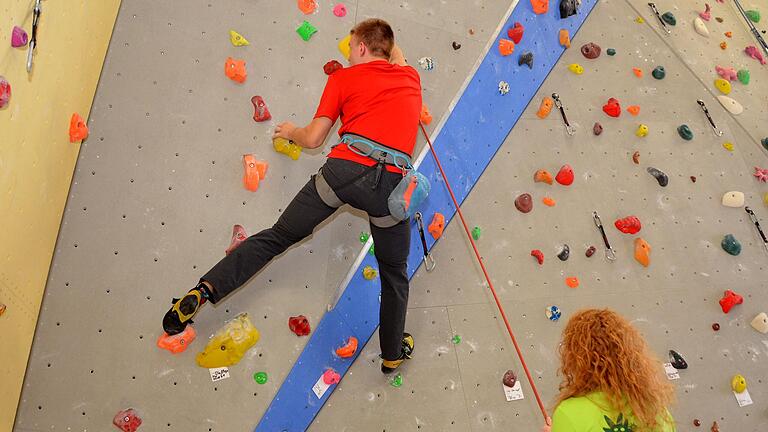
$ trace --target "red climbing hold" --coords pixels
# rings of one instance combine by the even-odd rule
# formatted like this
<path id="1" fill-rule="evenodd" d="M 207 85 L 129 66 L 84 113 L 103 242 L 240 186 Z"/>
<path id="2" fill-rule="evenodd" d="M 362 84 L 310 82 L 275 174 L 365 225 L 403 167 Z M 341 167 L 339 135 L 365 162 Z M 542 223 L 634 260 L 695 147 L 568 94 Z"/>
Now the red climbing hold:
<path id="1" fill-rule="evenodd" d="M 596 251 L 596 247 L 594 246 L 589 246 L 589 247 L 585 252 L 586 257 L 592 257 Z"/>
<path id="2" fill-rule="evenodd" d="M 242 225 L 236 224 L 233 228 L 233 232 L 231 242 L 229 246 L 225 251 L 225 255 L 228 255 L 236 249 L 242 243 L 247 239 L 247 235 L 246 231 Z"/>
<path id="3" fill-rule="evenodd" d="M 567 164 L 562 166 L 555 178 L 556 181 L 562 185 L 567 186 L 571 185 L 574 180 L 574 173 L 572 167 Z"/>
<path id="4" fill-rule="evenodd" d="M 331 60 L 326 63 L 323 67 L 324 72 L 326 75 L 330 75 L 339 70 L 343 69 L 343 65 L 337 61 L 335 60 Z"/>
<path id="5" fill-rule="evenodd" d="M 0 109 L 4 108 L 7 105 L 11 95 L 11 87 L 8 81 L 4 77 L 0 75 Z"/>
<path id="6" fill-rule="evenodd" d="M 70 121 L 70 125 L 69 132 L 70 142 L 73 143 L 84 140 L 88 137 L 89 130 L 85 122 L 81 116 L 77 113 L 73 113 Z"/>
<path id="7" fill-rule="evenodd" d="M 322 378 L 324 383 L 328 385 L 332 385 L 337 383 L 340 382 L 340 376 L 337 372 L 332 369 L 328 368 L 323 374 Z"/>
<path id="8" fill-rule="evenodd" d="M 290 330 L 294 332 L 298 336 L 304 336 L 310 334 L 310 324 L 307 318 L 303 315 L 298 315 L 300 316 L 290 317 L 288 322 Z"/>
<path id="9" fill-rule="evenodd" d="M 618 118 L 621 114 L 621 108 L 618 100 L 614 98 L 610 98 L 607 102 L 603 107 L 603 111 L 608 115 L 612 117 Z"/>
<path id="10" fill-rule="evenodd" d="M 522 213 L 528 213 L 532 210 L 533 204 L 532 196 L 527 193 L 523 193 L 516 198 L 514 202 L 515 207 Z"/>
<path id="11" fill-rule="evenodd" d="M 616 228 L 623 233 L 628 234 L 634 234 L 638 233 L 641 229 L 641 222 L 637 217 L 633 216 L 629 216 L 624 218 L 615 220 L 615 224 Z"/>
<path id="12" fill-rule="evenodd" d="M 723 297 L 719 301 L 722 311 L 727 314 L 734 306 L 743 303 L 743 297 L 737 294 L 731 290 L 725 290 Z"/>
<path id="13" fill-rule="evenodd" d="M 542 251 L 537 249 L 530 252 L 531 256 L 535 257 L 540 265 L 542 265 L 544 261 L 544 256 Z"/>
<path id="14" fill-rule="evenodd" d="M 113 424 L 117 427 L 124 432 L 136 432 L 142 423 L 141 419 L 133 408 L 130 408 L 125 410 L 119 411 L 115 416 L 113 420 Z"/>
<path id="15" fill-rule="evenodd" d="M 161 336 L 158 337 L 156 344 L 159 348 L 167 350 L 174 354 L 180 353 L 186 350 L 189 345 L 196 339 L 196 333 L 194 329 L 191 325 L 186 325 L 185 329 L 180 333 L 171 336 L 164 332 Z"/>
<path id="16" fill-rule="evenodd" d="M 523 25 L 519 22 L 515 22 L 513 27 L 508 29 L 508 36 L 515 44 L 519 44 L 522 39 L 524 33 L 524 29 Z"/>
<path id="17" fill-rule="evenodd" d="M 267 107 L 265 102 L 262 97 L 257 95 L 257 96 L 252 97 L 251 101 L 254 107 L 254 114 L 253 119 L 257 122 L 261 122 L 266 121 L 271 119 L 271 115 Z"/>

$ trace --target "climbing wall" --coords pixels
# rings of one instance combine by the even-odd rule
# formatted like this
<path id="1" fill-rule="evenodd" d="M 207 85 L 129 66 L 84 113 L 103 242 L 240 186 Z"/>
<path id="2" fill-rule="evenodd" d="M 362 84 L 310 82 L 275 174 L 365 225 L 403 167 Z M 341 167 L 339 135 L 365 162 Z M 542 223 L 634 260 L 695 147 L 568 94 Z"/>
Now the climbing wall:
<path id="1" fill-rule="evenodd" d="M 316 324 L 358 252 L 365 220 L 345 210 L 321 227 L 312 238 L 285 253 L 227 301 L 204 310 L 195 322 L 200 340 L 187 352 L 173 357 L 153 346 L 170 298 L 183 292 L 224 253 L 233 223 L 242 223 L 250 233 L 270 225 L 294 194 L 323 161 L 322 152 L 306 152 L 297 163 L 271 151 L 270 124 L 253 124 L 250 97 L 263 95 L 275 120 L 307 121 L 324 84 L 323 63 L 339 56 L 334 46 L 356 20 L 375 15 L 390 20 L 409 60 L 432 55 L 436 69 L 421 72 L 425 99 L 437 118 L 447 110 L 509 6 L 504 2 L 391 2 L 357 1 L 348 3 L 349 15 L 339 19 L 330 13 L 333 3 L 322 1 L 319 12 L 306 18 L 321 30 L 306 44 L 293 32 L 304 18 L 291 1 L 280 7 L 243 1 L 225 6 L 194 1 L 179 15 L 179 3 L 126 2 L 122 5 L 93 109 L 91 138 L 84 144 L 57 247 L 17 421 L 17 431 L 106 429 L 118 409 L 137 407 L 148 430 L 249 430 L 256 424 L 306 342 L 287 331 L 287 316 L 303 313 Z M 694 33 L 691 22 L 696 13 L 689 2 L 657 2 L 661 13 L 672 9 L 679 21 L 671 36 L 663 36 L 644 1 L 601 0 L 462 206 L 468 221 L 482 229 L 478 244 L 544 400 L 550 402 L 557 391 L 557 345 L 564 320 L 581 307 L 612 307 L 632 319 L 665 362 L 667 349 L 679 351 L 690 364 L 675 383 L 679 400 L 672 412 L 686 431 L 695 417 L 707 426 L 717 419 L 723 430 L 760 431 L 768 426 L 762 406 L 768 395 L 764 377 L 768 340 L 748 326 L 753 316 L 766 309 L 764 274 L 768 257 L 743 209 L 725 208 L 719 202 L 725 191 L 740 190 L 766 226 L 767 207 L 760 202 L 768 188 L 752 177 L 753 165 L 768 165 L 763 148 L 766 70 L 741 52 L 750 37 L 732 5 L 714 3 L 708 40 Z M 412 284 L 408 328 L 417 340 L 417 356 L 404 367 L 402 387 L 393 387 L 378 371 L 378 340 L 375 334 L 309 430 L 536 430 L 541 421 L 532 393 L 515 402 L 505 401 L 500 380 L 506 369 L 521 369 L 464 234 L 455 220 L 433 249 L 438 268 L 429 274 L 420 269 Z M 195 350 L 230 317 L 248 311 L 263 337 L 226 379 L 212 384 L 208 371 L 194 365 Z M 750 85 L 734 82 L 731 96 L 745 105 L 745 113 L 735 118 L 719 106 L 713 84 L 715 64 L 751 69 Z M 642 268 L 632 257 L 634 237 L 615 230 L 614 219 L 635 214 L 644 223 L 640 234 L 653 248 L 650 267 Z M 255 194 L 242 189 L 240 155 L 251 152 L 271 163 L 267 179 Z M 545 121 L 534 116 L 540 99 L 557 91 L 577 132 L 569 137 L 556 110 Z M 566 162 L 574 167 L 576 179 L 571 187 L 533 183 L 533 172 L 542 168 L 554 173 Z M 246 59 L 249 77 L 243 86 L 228 81 L 221 72 L 227 55 Z M 736 372 L 746 376 L 754 405 L 739 408 L 728 384 Z M 600 108 L 610 96 L 641 108 L 638 116 L 607 117 Z M 618 260 L 608 263 L 591 212 L 599 211 Z M 726 288 L 744 295 L 744 302 L 725 316 L 717 302 Z M 742 242 L 742 254 L 733 258 L 720 248 L 721 238 L 729 232 Z M 523 215 L 512 201 L 524 191 L 534 196 L 534 211 Z M 577 49 L 590 40 L 604 49 L 598 60 L 586 60 Z M 695 100 L 703 99 L 724 136 L 715 136 Z M 230 27 L 251 40 L 249 47 L 233 48 L 227 40 Z M 664 189 L 645 170 L 652 165 L 670 176 Z M 549 322 L 543 311 L 549 304 L 561 307 L 563 319 Z M 675 129 L 684 122 L 694 131 L 693 141 L 682 141 Z M 269 382 L 260 386 L 250 377 L 259 370 L 269 373 Z M 659 64 L 666 68 L 666 79 L 654 80 L 649 72 Z M 572 256 L 563 263 L 555 255 L 567 242 Z M 720 33 L 731 30 L 727 50 L 719 49 Z M 528 253 L 541 249 L 546 259 L 541 267 Z M 574 76 L 566 66 L 581 63 L 585 73 Z M 650 128 L 646 138 L 634 136 L 641 122 Z M 565 277 L 579 277 L 579 288 L 567 288 Z M 599 249 L 591 259 L 583 255 L 590 244 Z M 557 201 L 553 208 L 540 204 L 545 195 Z M 591 132 L 596 120 L 604 127 L 600 137 Z M 645 71 L 641 79 L 632 74 L 633 66 Z M 496 83 L 489 83 L 489 98 L 496 95 Z M 494 125 L 466 124 L 470 130 Z"/>

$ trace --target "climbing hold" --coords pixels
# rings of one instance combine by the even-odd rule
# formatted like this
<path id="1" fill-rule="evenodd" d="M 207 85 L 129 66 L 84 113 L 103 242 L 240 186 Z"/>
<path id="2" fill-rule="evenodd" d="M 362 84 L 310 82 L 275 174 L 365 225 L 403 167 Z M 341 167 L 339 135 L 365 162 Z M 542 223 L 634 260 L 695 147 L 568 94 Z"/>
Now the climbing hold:
<path id="1" fill-rule="evenodd" d="M 376 269 L 375 269 L 371 266 L 365 266 L 362 273 L 364 278 L 367 280 L 372 280 L 376 277 L 378 273 Z"/>
<path id="2" fill-rule="evenodd" d="M 241 225 L 235 224 L 233 228 L 233 232 L 230 245 L 225 251 L 225 255 L 228 255 L 238 247 L 247 239 L 247 234 L 245 228 Z M 266 173 L 266 167 L 265 170 Z"/>
<path id="3" fill-rule="evenodd" d="M 648 126 L 644 124 L 640 124 L 637 129 L 635 133 L 637 137 L 643 137 L 647 136 L 649 131 Z"/>
<path id="4" fill-rule="evenodd" d="M 596 251 L 596 247 L 594 246 L 589 246 L 585 252 L 585 256 L 588 258 L 592 257 Z"/>
<path id="5" fill-rule="evenodd" d="M 571 166 L 565 163 L 561 168 L 555 178 L 556 181 L 562 185 L 567 186 L 571 185 L 575 178 L 573 170 Z"/>
<path id="6" fill-rule="evenodd" d="M 732 38 L 732 32 L 730 31 L 728 31 L 723 34 L 728 38 Z"/>
<path id="7" fill-rule="evenodd" d="M 336 355 L 342 358 L 349 358 L 353 356 L 357 350 L 358 346 L 358 339 L 351 335 L 345 344 L 335 350 Z"/>
<path id="8" fill-rule="evenodd" d="M 729 81 L 732 81 L 737 79 L 737 73 L 735 69 L 733 68 L 727 68 L 717 65 L 715 68 L 717 73 L 720 77 Z"/>
<path id="9" fill-rule="evenodd" d="M 287 140 L 283 138 L 278 137 L 273 140 L 273 146 L 276 151 L 284 154 L 294 160 L 298 160 L 301 154 L 302 149 L 303 148 L 291 141 Z"/>
<path id="10" fill-rule="evenodd" d="M 753 318 L 750 324 L 753 328 L 759 332 L 764 334 L 768 333 L 768 316 L 765 312 L 761 312 Z"/>
<path id="11" fill-rule="evenodd" d="M 595 136 L 599 136 L 603 132 L 603 128 L 601 124 L 599 122 L 595 122 L 593 126 L 593 133 Z"/>
<path id="12" fill-rule="evenodd" d="M 557 256 L 561 261 L 565 261 L 568 260 L 570 253 L 570 249 L 568 245 L 564 244 L 561 248 L 559 254 L 558 252 Z"/>
<path id="13" fill-rule="evenodd" d="M 533 206 L 533 201 L 531 195 L 527 193 L 523 193 L 516 198 L 514 202 L 515 207 L 522 213 L 528 213 L 532 210 Z"/>
<path id="14" fill-rule="evenodd" d="M 635 151 L 632 156 L 632 159 L 635 164 L 639 164 L 639 161 L 640 155 L 639 151 Z"/>
<path id="15" fill-rule="evenodd" d="M 249 41 L 247 39 L 237 32 L 233 30 L 229 30 L 230 37 L 230 41 L 234 47 L 246 46 L 249 45 Z"/>
<path id="16" fill-rule="evenodd" d="M 644 18 L 643 18 L 639 16 L 635 19 L 635 21 L 636 23 L 641 24 L 645 23 L 645 22 Z"/>
<path id="17" fill-rule="evenodd" d="M 677 131 L 681 138 L 685 140 L 689 141 L 693 139 L 693 133 L 689 126 L 684 124 L 683 125 L 678 126 Z"/>
<path id="18" fill-rule="evenodd" d="M 543 14 L 547 12 L 549 4 L 549 0 L 531 0 L 531 4 L 534 12 L 536 14 Z"/>
<path id="19" fill-rule="evenodd" d="M 429 125 L 433 119 L 428 107 L 424 102 L 422 105 L 420 116 L 420 122 L 424 124 L 425 125 Z"/>
<path id="20" fill-rule="evenodd" d="M 642 69 L 635 67 L 633 68 L 632 69 L 633 73 L 636 77 L 641 78 L 643 77 L 643 73 Z"/>
<path id="21" fill-rule="evenodd" d="M 678 370 L 683 370 L 688 368 L 687 362 L 684 359 L 680 354 L 673 350 L 669 350 L 668 354 L 669 356 L 670 362 L 673 367 Z"/>
<path id="22" fill-rule="evenodd" d="M 711 326 L 714 331 L 719 331 L 720 327 L 719 323 L 713 323 L 712 326 Z"/>
<path id="23" fill-rule="evenodd" d="M 544 261 L 544 256 L 542 251 L 537 249 L 531 251 L 530 255 L 536 258 L 537 261 L 539 265 L 542 265 Z"/>
<path id="24" fill-rule="evenodd" d="M 231 58 L 233 57 L 228 57 L 225 62 L 225 75 L 232 80 L 236 82 L 241 83 L 245 82 L 247 76 L 246 65 L 244 60 L 236 59 Z"/>
<path id="25" fill-rule="evenodd" d="M 722 23 L 724 21 L 723 18 L 719 17 L 715 17 L 715 19 L 718 23 Z M 721 0 L 717 0 L 719 1 Z"/>
<path id="26" fill-rule="evenodd" d="M 719 78 L 715 80 L 714 84 L 717 89 L 722 93 L 726 95 L 730 93 L 731 91 L 731 86 L 729 81 L 721 78 Z"/>
<path id="27" fill-rule="evenodd" d="M 271 115 L 264 100 L 261 96 L 256 95 L 251 98 L 251 101 L 254 107 L 254 113 L 253 117 L 254 121 L 259 122 L 267 121 L 271 119 Z"/>
<path id="28" fill-rule="evenodd" d="M 515 373 L 511 370 L 508 370 L 504 373 L 502 381 L 504 386 L 511 387 L 509 388 L 514 387 L 517 381 L 517 377 Z"/>
<path id="29" fill-rule="evenodd" d="M 520 43 L 524 34 L 524 29 L 523 25 L 519 22 L 515 22 L 513 27 L 509 28 L 507 32 L 508 37 L 516 44 Z"/>
<path id="30" fill-rule="evenodd" d="M 754 176 L 758 181 L 763 182 L 768 182 L 768 169 L 762 169 L 758 167 L 754 167 L 755 171 Z"/>
<path id="31" fill-rule="evenodd" d="M 305 20 L 296 30 L 300 37 L 305 41 L 309 41 L 312 36 L 318 31 L 312 24 Z"/>
<path id="32" fill-rule="evenodd" d="M 5 304 L 1 303 L 0 304 L 0 316 L 2 316 L 5 312 L 7 308 Z"/>
<path id="33" fill-rule="evenodd" d="M 500 39 L 499 42 L 498 47 L 499 53 L 503 56 L 507 56 L 511 55 L 514 51 L 515 45 L 513 41 L 506 39 Z"/>
<path id="34" fill-rule="evenodd" d="M 341 381 L 340 380 L 340 376 L 337 372 L 330 368 L 326 369 L 322 376 L 322 378 L 323 382 L 327 385 L 331 385 L 336 384 Z"/>
<path id="35" fill-rule="evenodd" d="M 442 236 L 444 230 L 445 224 L 445 216 L 437 211 L 434 215 L 432 220 L 428 227 L 428 230 L 435 240 Z"/>
<path id="36" fill-rule="evenodd" d="M 747 386 L 745 378 L 742 375 L 738 374 L 732 378 L 731 385 L 732 390 L 737 393 L 743 393 L 746 389 Z"/>
<path id="37" fill-rule="evenodd" d="M 26 31 L 18 26 L 14 26 L 12 30 L 11 40 L 11 44 L 14 48 L 18 47 L 22 47 L 26 45 L 28 41 L 28 35 Z"/>
<path id="38" fill-rule="evenodd" d="M 430 57 L 423 57 L 418 60 L 418 63 L 422 69 L 426 71 L 430 71 L 434 69 L 434 60 Z"/>
<path id="39" fill-rule="evenodd" d="M 721 242 L 721 247 L 729 254 L 733 256 L 738 256 L 740 253 L 742 248 L 740 242 L 731 234 L 727 234 Z"/>
<path id="40" fill-rule="evenodd" d="M 346 16 L 348 11 L 344 3 L 339 3 L 334 6 L 334 7 L 332 11 L 335 16 L 338 17 L 342 17 Z"/>
<path id="41" fill-rule="evenodd" d="M 351 48 L 350 46 L 351 36 L 349 33 L 348 35 L 341 39 L 337 45 L 338 49 L 345 59 L 349 60 Z"/>
<path id="42" fill-rule="evenodd" d="M 268 374 L 265 372 L 256 372 L 253 376 L 253 378 L 257 384 L 258 384 L 262 385 L 267 383 L 268 379 Z"/>
<path id="43" fill-rule="evenodd" d="M 589 43 L 582 45 L 580 49 L 583 56 L 588 59 L 595 59 L 599 57 L 601 53 L 601 47 L 595 43 L 589 42 Z"/>
<path id="44" fill-rule="evenodd" d="M 456 345 L 456 344 L 460 344 L 462 339 L 460 335 L 456 334 L 452 337 L 452 343 Z"/>
<path id="45" fill-rule="evenodd" d="M 722 205 L 728 207 L 739 208 L 744 206 L 745 198 L 744 193 L 739 191 L 731 191 L 725 193 L 722 198 Z"/>
<path id="46" fill-rule="evenodd" d="M 572 72 L 577 75 L 579 75 L 583 74 L 584 70 L 582 66 L 581 65 L 577 63 L 573 63 L 568 66 L 568 69 Z"/>
<path id="47" fill-rule="evenodd" d="M 315 0 L 297 0 L 297 5 L 300 11 L 306 15 L 312 14 L 316 11 L 318 6 Z"/>
<path id="48" fill-rule="evenodd" d="M 576 14 L 579 3 L 580 5 L 580 0 L 561 0 L 559 7 L 561 20 Z"/>
<path id="49" fill-rule="evenodd" d="M 124 432 L 137 432 L 142 423 L 142 419 L 138 415 L 135 409 L 130 408 L 128 409 L 119 411 L 113 418 L 113 424 L 119 429 Z"/>
<path id="50" fill-rule="evenodd" d="M 289 317 L 288 321 L 289 329 L 293 332 L 298 336 L 304 336 L 308 335 L 311 331 L 311 327 L 309 322 L 307 318 L 303 315 Z"/>
<path id="51" fill-rule="evenodd" d="M 339 70 L 343 69 L 343 65 L 337 61 L 335 60 L 330 60 L 332 61 L 328 61 L 323 67 L 323 70 L 326 75 L 330 75 Z"/>
<path id="52" fill-rule="evenodd" d="M 728 49 L 727 48 L 727 42 L 723 41 L 719 45 L 722 50 Z"/>
<path id="53" fill-rule="evenodd" d="M 8 104 L 11 94 L 11 87 L 8 81 L 0 74 L 0 109 L 4 108 Z"/>
<path id="54" fill-rule="evenodd" d="M 546 96 L 541 101 L 539 109 L 536 114 L 539 118 L 543 119 L 547 117 L 550 113 L 553 106 L 553 101 L 550 97 Z"/>
<path id="55" fill-rule="evenodd" d="M 504 95 L 508 93 L 510 89 L 510 86 L 508 82 L 501 80 L 498 85 L 498 90 L 501 95 Z"/>
<path id="56" fill-rule="evenodd" d="M 524 64 L 528 66 L 530 70 L 531 69 L 533 68 L 533 53 L 529 51 L 524 51 L 520 56 L 518 60 L 518 65 L 522 65 Z"/>
<path id="57" fill-rule="evenodd" d="M 750 74 L 749 70 L 745 69 L 742 69 L 738 71 L 737 76 L 738 80 L 744 85 L 748 85 L 750 81 Z"/>
<path id="58" fill-rule="evenodd" d="M 453 41 L 452 44 L 453 49 L 456 50 L 460 49 L 461 48 L 461 44 L 459 42 L 455 41 Z"/>
<path id="59" fill-rule="evenodd" d="M 662 19 L 665 23 L 669 25 L 674 26 L 676 25 L 676 18 L 672 12 L 667 12 L 662 15 Z"/>
<path id="60" fill-rule="evenodd" d="M 745 53 L 752 58 L 755 59 L 759 61 L 761 65 L 765 65 L 766 61 L 762 55 L 756 47 L 751 45 L 752 46 L 747 46 L 745 49 Z"/>
<path id="61" fill-rule="evenodd" d="M 732 114 L 737 115 L 741 114 L 744 110 L 741 104 L 735 100 L 727 96 L 720 95 L 716 97 L 723 107 Z"/>
<path id="62" fill-rule="evenodd" d="M 648 267 L 650 263 L 650 258 L 651 248 L 649 244 L 642 238 L 639 237 L 635 239 L 635 246 L 634 257 L 636 261 L 645 267 Z"/>
<path id="63" fill-rule="evenodd" d="M 697 33 L 702 36 L 707 37 L 709 36 L 709 32 L 704 22 L 701 18 L 697 16 L 697 17 L 694 18 L 694 28 Z"/>
<path id="64" fill-rule="evenodd" d="M 603 107 L 603 111 L 608 115 L 612 117 L 618 118 L 621 114 L 621 109 L 620 104 L 618 100 L 614 98 L 609 98 L 607 102 Z"/>
<path id="65" fill-rule="evenodd" d="M 608 48 L 606 51 L 607 55 L 612 56 L 614 56 L 616 54 L 616 50 L 613 48 Z"/>
<path id="66" fill-rule="evenodd" d="M 627 216 L 627 217 L 616 220 L 614 225 L 617 229 L 623 233 L 628 234 L 634 234 L 638 233 L 641 229 L 641 223 L 639 219 L 635 216 Z"/>
<path id="67" fill-rule="evenodd" d="M 652 74 L 653 77 L 658 80 L 664 79 L 666 74 L 664 66 L 657 66 L 657 67 L 653 69 Z"/>
<path id="68" fill-rule="evenodd" d="M 692 183 L 696 183 L 697 178 L 695 177 L 697 176 L 690 176 L 690 179 Z"/>
<path id="69" fill-rule="evenodd" d="M 77 113 L 73 113 L 71 117 L 69 130 L 69 134 L 70 142 L 73 143 L 84 140 L 88 137 L 89 131 L 87 126 L 85 122 L 81 116 Z"/>
<path id="70" fill-rule="evenodd" d="M 390 386 L 397 388 L 401 387 L 403 383 L 403 379 L 402 375 L 399 373 L 394 376 L 390 382 Z"/>
<path id="71" fill-rule="evenodd" d="M 726 290 L 723 295 L 723 296 L 719 301 L 722 311 L 727 314 L 735 306 L 743 303 L 743 296 L 739 295 L 731 290 Z"/>
<path id="72" fill-rule="evenodd" d="M 730 142 L 726 142 L 721 145 L 725 148 L 725 149 L 729 151 L 733 151 L 734 149 L 734 145 Z"/>
<path id="73" fill-rule="evenodd" d="M 156 344 L 159 348 L 167 350 L 174 354 L 180 353 L 186 350 L 189 345 L 196 339 L 196 333 L 194 329 L 191 325 L 186 325 L 185 329 L 180 333 L 171 336 L 164 332 L 161 336 L 158 337 Z"/>
<path id="74" fill-rule="evenodd" d="M 547 171 L 542 169 L 535 171 L 534 177 L 534 181 L 537 182 L 544 182 L 550 185 L 553 183 L 553 178 L 551 174 Z"/>
<path id="75" fill-rule="evenodd" d="M 665 187 L 668 185 L 669 180 L 667 175 L 663 172 L 653 167 L 649 167 L 648 169 L 647 167 L 647 172 L 655 178 L 660 186 Z"/>
<path id="76" fill-rule="evenodd" d="M 699 13 L 699 17 L 703 20 L 708 22 L 711 18 L 711 8 L 709 4 L 705 2 L 705 11 Z"/>
<path id="77" fill-rule="evenodd" d="M 243 179 L 244 187 L 248 190 L 253 192 L 257 191 L 261 180 L 265 178 L 268 167 L 268 163 L 265 161 L 260 161 L 256 159 L 255 155 L 251 154 L 245 154 L 243 157 L 244 175 Z"/>
<path id="78" fill-rule="evenodd" d="M 693 425 L 697 427 L 698 427 L 702 424 L 701 423 L 699 419 L 694 419 L 693 421 Z"/>
<path id="79" fill-rule="evenodd" d="M 233 365 L 239 362 L 245 354 L 259 339 L 259 333 L 250 320 L 247 313 L 242 313 L 230 321 L 215 334 L 210 340 L 203 351 L 197 354 L 196 361 L 199 366 L 206 368 L 214 368 Z"/>
<path id="80" fill-rule="evenodd" d="M 559 32 L 559 41 L 560 45 L 566 48 L 570 48 L 571 42 L 569 32 L 567 29 L 560 29 Z"/>
<path id="81" fill-rule="evenodd" d="M 545 310 L 545 314 L 547 318 L 551 321 L 557 321 L 561 316 L 561 311 L 557 306 L 551 305 L 553 306 L 548 306 Z"/>
<path id="82" fill-rule="evenodd" d="M 763 197 L 763 201 L 766 206 L 768 206 L 768 192 L 766 192 Z"/>
<path id="83" fill-rule="evenodd" d="M 720 432 L 718 424 L 716 421 L 713 421 L 713 423 L 711 427 L 710 432 Z"/>
<path id="84" fill-rule="evenodd" d="M 761 18 L 760 12 L 757 10 L 747 10 L 744 12 L 748 19 L 753 22 L 758 24 Z"/>
<path id="85" fill-rule="evenodd" d="M 550 197 L 545 197 L 543 198 L 542 199 L 542 203 L 547 206 L 550 207 L 552 207 L 556 205 L 556 201 Z"/>
<path id="86" fill-rule="evenodd" d="M 481 228 L 479 226 L 475 226 L 471 231 L 471 234 L 474 240 L 479 240 L 480 236 L 481 236 L 482 232 Z"/>
<path id="87" fill-rule="evenodd" d="M 566 285 L 570 288 L 577 288 L 579 285 L 579 281 L 577 277 L 567 277 L 565 281 L 566 281 Z"/>
<path id="88" fill-rule="evenodd" d="M 639 115 L 640 111 L 640 106 L 638 105 L 632 105 L 627 107 L 627 111 L 632 115 L 635 116 Z"/>

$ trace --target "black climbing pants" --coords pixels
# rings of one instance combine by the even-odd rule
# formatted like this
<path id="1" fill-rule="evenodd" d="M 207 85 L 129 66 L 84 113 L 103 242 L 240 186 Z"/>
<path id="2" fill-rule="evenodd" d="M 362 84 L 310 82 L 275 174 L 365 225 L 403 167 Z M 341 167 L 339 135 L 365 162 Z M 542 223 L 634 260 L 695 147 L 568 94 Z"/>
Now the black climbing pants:
<path id="1" fill-rule="evenodd" d="M 317 193 L 313 176 L 291 202 L 273 227 L 264 230 L 248 238 L 236 249 L 220 261 L 200 279 L 211 284 L 215 291 L 210 300 L 215 303 L 246 282 L 273 258 L 311 234 L 316 226 L 334 213 L 336 209 L 326 205 Z M 382 357 L 387 360 L 395 360 L 401 355 L 409 289 L 409 283 L 406 269 L 410 243 L 410 232 L 409 221 L 407 220 L 389 228 L 370 227 L 375 245 L 375 255 L 378 262 L 381 285 L 380 322 L 379 334 Z M 402 178 L 401 174 L 383 171 L 376 187 L 376 169 L 350 161 L 338 159 L 328 159 L 322 169 L 323 175 L 340 200 L 375 217 L 389 215 L 387 201 L 391 192 Z"/>

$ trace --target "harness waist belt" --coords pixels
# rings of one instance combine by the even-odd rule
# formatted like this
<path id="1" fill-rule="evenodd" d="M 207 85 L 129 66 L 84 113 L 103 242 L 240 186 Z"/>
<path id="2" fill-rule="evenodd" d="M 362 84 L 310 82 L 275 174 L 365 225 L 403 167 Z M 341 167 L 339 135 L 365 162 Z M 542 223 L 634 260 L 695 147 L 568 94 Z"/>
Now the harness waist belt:
<path id="1" fill-rule="evenodd" d="M 346 144 L 351 151 L 359 155 L 370 158 L 380 163 L 394 166 L 404 171 L 412 169 L 411 156 L 405 153 L 380 144 L 362 136 L 350 133 L 346 133 L 341 136 L 339 144 Z"/>

